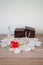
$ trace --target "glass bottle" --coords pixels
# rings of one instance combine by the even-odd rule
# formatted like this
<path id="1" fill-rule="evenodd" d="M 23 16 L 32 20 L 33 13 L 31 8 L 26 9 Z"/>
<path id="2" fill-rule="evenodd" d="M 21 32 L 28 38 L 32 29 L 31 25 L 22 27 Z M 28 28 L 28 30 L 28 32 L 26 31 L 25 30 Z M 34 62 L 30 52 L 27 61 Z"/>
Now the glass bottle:
<path id="1" fill-rule="evenodd" d="M 11 38 L 11 29 L 9 25 L 8 28 L 8 38 Z"/>

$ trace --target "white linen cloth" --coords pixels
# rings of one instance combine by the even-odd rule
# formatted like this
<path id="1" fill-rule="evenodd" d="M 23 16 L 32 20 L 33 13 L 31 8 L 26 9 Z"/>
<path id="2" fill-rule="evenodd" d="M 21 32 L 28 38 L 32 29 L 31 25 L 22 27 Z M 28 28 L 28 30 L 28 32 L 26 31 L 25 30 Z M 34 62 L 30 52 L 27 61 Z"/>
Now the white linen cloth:
<path id="1" fill-rule="evenodd" d="M 32 51 L 30 50 L 35 48 L 35 46 L 40 46 L 42 42 L 39 41 L 38 38 L 12 38 L 10 39 L 6 38 L 2 40 L 0 41 L 2 41 L 1 46 L 2 47 L 7 47 L 5 46 L 10 45 L 10 41 L 18 41 L 20 45 L 21 44 L 24 44 L 22 45 L 17 48 L 9 48 L 9 51 L 12 51 L 16 54 L 20 53 L 22 51 Z"/>

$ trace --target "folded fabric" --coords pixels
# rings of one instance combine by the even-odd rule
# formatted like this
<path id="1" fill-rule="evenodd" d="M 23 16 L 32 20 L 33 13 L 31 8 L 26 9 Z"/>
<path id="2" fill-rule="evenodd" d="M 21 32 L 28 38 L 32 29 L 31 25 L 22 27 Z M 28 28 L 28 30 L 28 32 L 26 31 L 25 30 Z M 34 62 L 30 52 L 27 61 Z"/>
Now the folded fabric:
<path id="1" fill-rule="evenodd" d="M 1 47 L 5 47 L 9 49 L 9 51 L 12 51 L 16 54 L 20 53 L 22 51 L 30 51 L 36 47 L 36 46 L 40 46 L 42 42 L 41 42 L 36 38 L 14 38 L 10 39 L 6 39 L 2 40 Z"/>

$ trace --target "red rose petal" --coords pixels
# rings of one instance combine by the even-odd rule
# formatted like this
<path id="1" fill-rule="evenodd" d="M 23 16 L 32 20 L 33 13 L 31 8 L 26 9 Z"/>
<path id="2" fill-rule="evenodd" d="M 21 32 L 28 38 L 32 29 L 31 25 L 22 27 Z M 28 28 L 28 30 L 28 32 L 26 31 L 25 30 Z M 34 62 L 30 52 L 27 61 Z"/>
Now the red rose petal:
<path id="1" fill-rule="evenodd" d="M 10 48 L 17 48 L 19 45 L 19 43 L 14 41 L 11 41 L 10 44 Z"/>

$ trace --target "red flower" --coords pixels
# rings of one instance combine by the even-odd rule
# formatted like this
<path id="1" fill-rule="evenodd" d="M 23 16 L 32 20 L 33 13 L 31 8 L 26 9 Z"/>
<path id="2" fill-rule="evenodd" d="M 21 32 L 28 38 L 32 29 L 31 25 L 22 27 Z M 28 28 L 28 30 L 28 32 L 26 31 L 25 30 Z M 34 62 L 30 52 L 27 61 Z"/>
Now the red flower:
<path id="1" fill-rule="evenodd" d="M 19 43 L 15 41 L 11 41 L 10 44 L 10 48 L 15 48 L 19 47 Z"/>

